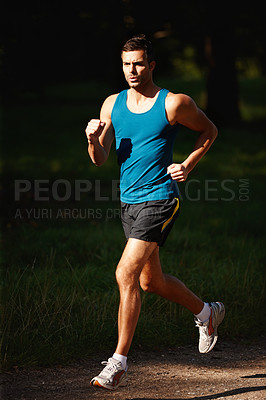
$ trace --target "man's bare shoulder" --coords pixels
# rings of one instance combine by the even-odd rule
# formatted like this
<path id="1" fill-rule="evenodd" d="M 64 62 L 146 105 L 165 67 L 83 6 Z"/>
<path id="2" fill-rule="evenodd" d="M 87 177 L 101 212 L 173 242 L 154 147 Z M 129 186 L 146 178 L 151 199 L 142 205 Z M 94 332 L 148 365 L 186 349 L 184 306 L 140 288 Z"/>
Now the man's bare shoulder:
<path id="1" fill-rule="evenodd" d="M 111 112 L 116 100 L 119 93 L 115 93 L 117 94 L 113 94 L 107 97 L 104 102 L 102 106 L 102 109 L 106 111 L 104 112 L 108 112 L 111 113 Z"/>
<path id="2" fill-rule="evenodd" d="M 175 93 L 170 92 L 167 94 L 165 106 L 168 119 L 170 123 L 170 124 L 174 124 L 178 122 L 178 117 L 181 111 L 182 113 L 186 110 L 190 110 L 191 106 L 194 108 L 195 104 L 192 98 L 186 94 L 180 93 L 175 94 Z"/>
<path id="3" fill-rule="evenodd" d="M 186 106 L 186 105 L 190 105 L 193 101 L 191 97 L 185 94 L 181 93 L 175 93 L 169 92 L 167 95 L 166 100 L 166 104 L 170 106 L 168 107 L 174 107 L 176 108 L 183 105 Z"/>

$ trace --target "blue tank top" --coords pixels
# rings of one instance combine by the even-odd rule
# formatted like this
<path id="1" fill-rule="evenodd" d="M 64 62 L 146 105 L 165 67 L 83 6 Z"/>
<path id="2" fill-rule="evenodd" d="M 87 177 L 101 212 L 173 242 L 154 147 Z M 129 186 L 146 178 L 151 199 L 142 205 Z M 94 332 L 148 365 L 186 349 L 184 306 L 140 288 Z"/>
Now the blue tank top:
<path id="1" fill-rule="evenodd" d="M 173 147 L 177 129 L 177 126 L 171 126 L 167 119 L 165 109 L 165 99 L 169 91 L 165 89 L 161 89 L 155 103 L 151 109 L 142 113 L 134 113 L 129 110 L 127 106 L 127 90 L 120 92 L 114 104 L 111 116 L 112 122 L 115 132 L 117 157 L 120 168 L 120 193 L 121 201 L 130 204 L 135 204 L 147 201 L 170 199 L 178 195 L 178 188 L 176 183 L 167 172 L 167 168 L 172 162 Z"/>

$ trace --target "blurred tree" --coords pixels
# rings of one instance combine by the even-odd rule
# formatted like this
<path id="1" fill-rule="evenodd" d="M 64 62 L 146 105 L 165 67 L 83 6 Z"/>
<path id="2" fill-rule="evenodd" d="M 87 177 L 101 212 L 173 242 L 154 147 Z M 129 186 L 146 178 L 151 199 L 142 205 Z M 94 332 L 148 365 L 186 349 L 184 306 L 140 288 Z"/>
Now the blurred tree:
<path id="1" fill-rule="evenodd" d="M 237 2 L 225 2 L 217 4 L 207 0 L 200 2 L 196 0 L 177 1 L 164 0 L 163 4 L 147 0 L 119 0 L 95 2 L 74 2 L 63 6 L 58 1 L 45 1 L 32 3 L 30 7 L 25 3 L 17 5 L 15 11 L 10 2 L 5 2 L 6 9 L 2 17 L 2 36 L 0 48 L 3 57 L 2 74 L 5 92 L 11 96 L 23 90 L 30 90 L 44 94 L 46 84 L 88 80 L 98 80 L 111 82 L 115 91 L 122 89 L 124 84 L 121 68 L 120 51 L 122 43 L 133 34 L 143 32 L 153 38 L 158 57 L 158 65 L 161 75 L 176 71 L 176 61 L 184 56 L 186 49 L 192 49 L 192 60 L 200 66 L 207 77 L 207 112 L 217 123 L 235 120 L 239 117 L 236 61 L 243 60 L 248 57 L 259 65 L 261 73 L 266 73 L 266 62 L 264 49 L 266 38 L 266 25 L 263 20 L 266 9 L 266 5 L 255 1 L 239 6 Z M 186 63 L 180 62 L 180 69 Z"/>
<path id="2" fill-rule="evenodd" d="M 233 122 L 238 121 L 240 116 L 238 100 L 238 87 L 236 67 L 235 27 L 236 15 L 232 8 L 229 13 L 225 3 L 218 4 L 208 1 L 208 6 L 205 11 L 205 15 L 207 30 L 205 38 L 205 52 L 208 68 L 206 90 L 207 88 L 207 99 L 206 112 L 208 116 L 218 124 L 223 124 L 227 122 Z"/>

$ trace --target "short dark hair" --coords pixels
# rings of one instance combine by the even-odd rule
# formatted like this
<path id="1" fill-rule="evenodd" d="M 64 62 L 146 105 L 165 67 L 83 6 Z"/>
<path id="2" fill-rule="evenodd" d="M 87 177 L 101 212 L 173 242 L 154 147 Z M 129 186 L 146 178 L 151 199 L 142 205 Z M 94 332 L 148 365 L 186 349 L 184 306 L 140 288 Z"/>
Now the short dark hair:
<path id="1" fill-rule="evenodd" d="M 134 36 L 126 42 L 122 48 L 122 52 L 126 52 L 138 50 L 144 50 L 146 54 L 148 61 L 149 62 L 154 61 L 154 54 L 152 46 L 152 43 L 147 39 L 145 34 L 140 34 Z"/>

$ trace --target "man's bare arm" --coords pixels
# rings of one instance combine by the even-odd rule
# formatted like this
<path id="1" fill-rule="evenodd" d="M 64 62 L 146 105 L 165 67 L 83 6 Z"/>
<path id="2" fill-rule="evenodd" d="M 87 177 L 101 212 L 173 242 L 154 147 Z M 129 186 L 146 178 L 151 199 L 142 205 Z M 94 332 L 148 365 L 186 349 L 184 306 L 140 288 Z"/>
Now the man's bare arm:
<path id="1" fill-rule="evenodd" d="M 192 130 L 200 132 L 192 152 L 181 164 L 173 164 L 168 167 L 168 173 L 171 174 L 172 179 L 179 181 L 185 181 L 190 172 L 209 149 L 216 137 L 218 132 L 215 126 L 207 117 L 202 110 L 200 110 L 192 99 L 188 96 L 182 94 L 178 95 L 171 94 L 167 99 L 166 110 L 169 122 L 173 125 L 179 123 L 187 127 Z"/>
<path id="2" fill-rule="evenodd" d="M 89 122 L 85 131 L 88 141 L 88 152 L 92 161 L 95 165 L 100 166 L 107 160 L 109 155 L 112 143 L 114 139 L 114 130 L 112 125 L 111 116 L 112 109 L 117 96 L 118 95 L 112 95 L 107 98 L 103 104 L 100 114 L 100 119 L 93 119 Z"/>

